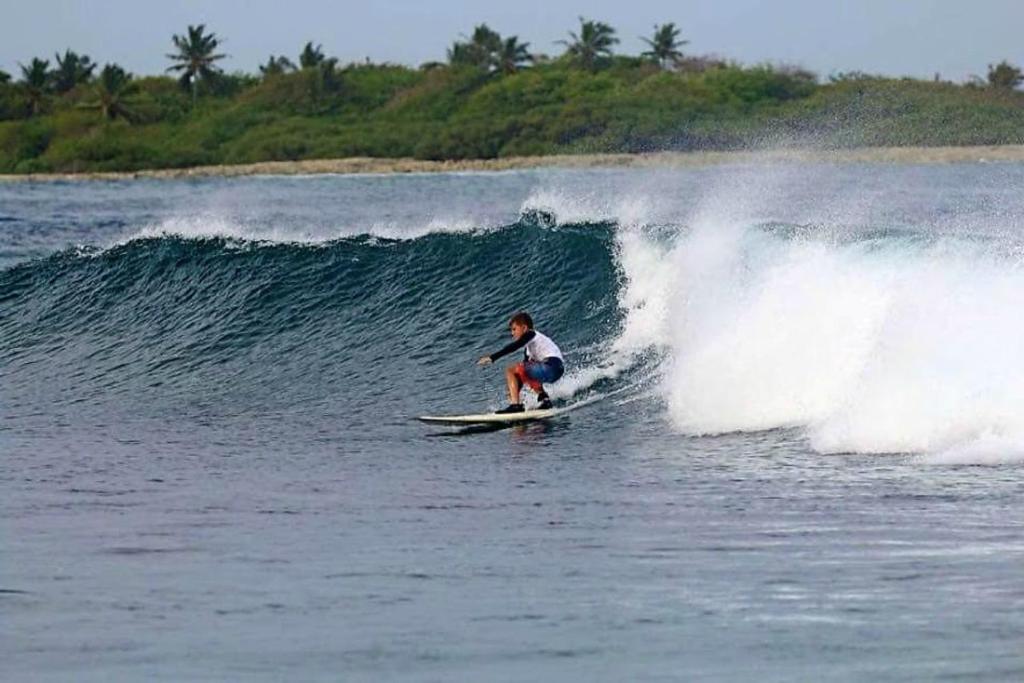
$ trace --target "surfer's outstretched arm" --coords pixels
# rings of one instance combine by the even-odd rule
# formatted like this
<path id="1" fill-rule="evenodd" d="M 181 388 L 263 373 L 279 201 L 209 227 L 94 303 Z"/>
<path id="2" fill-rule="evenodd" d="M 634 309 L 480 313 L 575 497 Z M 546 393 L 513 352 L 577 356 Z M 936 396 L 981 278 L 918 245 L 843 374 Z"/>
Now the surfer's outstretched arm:
<path id="1" fill-rule="evenodd" d="M 522 334 L 517 338 L 499 350 L 487 356 L 484 356 L 479 359 L 478 364 L 483 365 L 489 364 L 505 356 L 525 347 L 535 336 L 535 332 L 532 328 Z"/>

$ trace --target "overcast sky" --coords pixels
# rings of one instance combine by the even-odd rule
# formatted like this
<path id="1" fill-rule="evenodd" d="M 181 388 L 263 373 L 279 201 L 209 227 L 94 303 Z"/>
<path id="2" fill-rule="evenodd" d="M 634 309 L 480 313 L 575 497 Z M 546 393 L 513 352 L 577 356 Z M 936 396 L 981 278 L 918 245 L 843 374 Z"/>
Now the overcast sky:
<path id="1" fill-rule="evenodd" d="M 18 65 L 38 56 L 53 60 L 53 52 L 69 47 L 100 62 L 116 62 L 137 74 L 156 74 L 165 71 L 172 33 L 184 33 L 187 25 L 202 23 L 224 39 L 225 69 L 255 72 L 269 54 L 286 54 L 293 59 L 307 39 L 323 45 L 324 52 L 345 62 L 366 59 L 414 65 L 443 58 L 450 43 L 483 21 L 504 35 L 518 35 L 535 52 L 559 54 L 564 47 L 553 44 L 578 26 L 578 15 L 607 22 L 619 31 L 619 53 L 636 54 L 645 48 L 638 36 L 650 34 L 655 23 L 675 22 L 689 42 L 684 51 L 728 57 L 748 64 L 766 61 L 801 65 L 822 75 L 849 70 L 930 78 L 937 72 L 952 81 L 986 73 L 987 64 L 1005 59 L 1024 66 L 1024 0 L 578 0 L 519 0 L 509 3 L 484 3 L 465 0 L 368 0 L 361 2 L 325 0 L 0 0 L 0 69 L 19 76 Z"/>

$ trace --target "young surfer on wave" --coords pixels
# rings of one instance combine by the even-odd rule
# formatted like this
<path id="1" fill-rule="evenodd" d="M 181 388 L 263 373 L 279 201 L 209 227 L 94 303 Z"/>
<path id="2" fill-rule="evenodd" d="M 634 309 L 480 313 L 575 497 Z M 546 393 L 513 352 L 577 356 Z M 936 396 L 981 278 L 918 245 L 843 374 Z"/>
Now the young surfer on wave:
<path id="1" fill-rule="evenodd" d="M 509 320 L 509 328 L 514 340 L 498 351 L 482 357 L 478 361 L 478 365 L 488 365 L 502 357 L 520 349 L 525 348 L 523 361 L 507 368 L 505 373 L 510 404 L 505 408 L 495 412 L 502 414 L 524 412 L 524 407 L 520 400 L 520 393 L 524 383 L 537 393 L 538 409 L 550 409 L 552 404 L 542 384 L 556 382 L 564 373 L 563 358 L 558 346 L 547 336 L 535 330 L 531 316 L 525 312 L 518 312 Z"/>

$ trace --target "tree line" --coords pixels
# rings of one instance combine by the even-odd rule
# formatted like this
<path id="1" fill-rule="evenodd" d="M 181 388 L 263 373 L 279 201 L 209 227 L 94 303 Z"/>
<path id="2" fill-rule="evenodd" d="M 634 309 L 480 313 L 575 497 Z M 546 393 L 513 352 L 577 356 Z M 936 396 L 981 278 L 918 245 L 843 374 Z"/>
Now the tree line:
<path id="1" fill-rule="evenodd" d="M 21 116 L 38 116 L 50 97 L 65 95 L 79 86 L 92 86 L 93 98 L 80 106 L 95 108 L 106 118 L 131 118 L 131 109 L 124 104 L 123 97 L 134 77 L 117 64 L 106 64 L 98 74 L 90 57 L 67 49 L 63 55 L 56 53 L 53 68 L 49 60 L 35 57 L 27 64 L 19 64 L 22 78 L 14 83 L 10 74 L 0 70 L 0 87 L 6 87 L 8 96 L 21 95 L 22 106 L 6 107 L 20 111 Z M 173 52 L 166 54 L 171 63 L 166 72 L 179 73 L 179 86 L 190 94 L 194 106 L 202 92 L 215 93 L 227 78 L 249 86 L 256 80 L 243 74 L 226 74 L 217 63 L 228 56 L 219 50 L 223 40 L 200 24 L 188 26 L 185 33 L 172 35 Z M 530 53 L 528 43 L 520 42 L 517 36 L 505 38 L 485 24 L 479 24 L 467 39 L 454 42 L 447 52 L 447 63 L 427 62 L 420 69 L 471 67 L 493 73 L 512 74 L 535 63 L 552 61 L 547 55 Z M 606 65 L 613 56 L 613 47 L 619 42 L 615 29 L 606 23 L 580 18 L 579 31 L 569 31 L 569 40 L 558 41 L 566 47 L 562 58 L 568 65 L 594 71 Z M 335 83 L 339 60 L 325 55 L 320 44 L 306 43 L 295 62 L 283 55 L 272 55 L 258 69 L 263 79 L 298 71 L 318 71 L 322 86 L 330 89 Z M 655 26 L 652 38 L 642 38 L 650 47 L 640 56 L 666 68 L 679 64 L 683 55 L 679 49 L 688 42 L 679 38 L 680 31 L 673 22 Z M 8 112 L 7 117 L 0 110 L 0 118 L 20 118 Z"/>
<path id="2" fill-rule="evenodd" d="M 619 34 L 607 23 L 581 18 L 551 56 L 537 53 L 529 43 L 481 24 L 449 43 L 443 60 L 413 67 L 367 61 L 343 63 L 314 41 L 306 42 L 295 55 L 270 54 L 255 73 L 225 72 L 224 39 L 203 25 L 191 25 L 168 41 L 166 74 L 134 76 L 118 64 L 100 64 L 72 50 L 21 64 L 21 79 L 0 75 L 0 173 L 111 171 L 343 157 L 409 157 L 438 160 L 594 152 L 737 149 L 766 144 L 798 145 L 815 140 L 842 146 L 1024 144 L 1024 93 L 1013 88 L 1020 83 L 1020 69 L 1006 62 L 991 67 L 989 77 L 964 84 L 875 76 L 859 72 L 834 74 L 823 81 L 805 69 L 781 65 L 743 65 L 723 59 L 692 54 L 676 23 L 655 25 L 639 54 L 619 54 Z"/>
<path id="3" fill-rule="evenodd" d="M 96 110 L 104 120 L 135 118 L 128 100 L 135 77 L 117 64 L 105 64 L 102 69 L 87 56 L 68 49 L 51 61 L 37 57 L 20 66 L 20 78 L 16 82 L 11 75 L 0 70 L 0 120 L 39 116 L 51 102 L 77 90 L 86 92 L 75 100 L 75 107 Z M 231 94 L 265 80 L 296 72 L 311 73 L 311 89 L 323 93 L 340 89 L 339 60 L 324 54 L 322 45 L 306 42 L 295 63 L 285 55 L 272 55 L 259 68 L 260 75 L 226 74 L 218 64 L 228 56 L 219 50 L 224 40 L 201 24 L 188 26 L 184 33 L 172 35 L 167 72 L 177 74 L 179 87 L 190 95 L 193 109 L 203 94 Z M 456 41 L 447 49 L 447 62 L 429 62 L 418 67 L 423 70 L 467 68 L 494 75 L 511 75 L 535 65 L 556 62 L 592 73 L 608 67 L 616 56 L 614 50 L 619 41 L 616 30 L 610 24 L 579 17 L 579 27 L 558 43 L 565 49 L 557 58 L 529 51 L 529 42 L 521 42 L 517 36 L 504 37 L 484 23 L 476 26 L 470 35 Z M 650 37 L 641 37 L 648 48 L 636 58 L 666 70 L 701 70 L 728 65 L 724 60 L 685 56 L 681 49 L 688 44 L 674 22 L 656 25 Z M 1024 71 L 1005 60 L 988 68 L 987 78 L 974 85 L 986 84 L 995 89 L 1012 90 L 1024 83 Z M 831 76 L 833 80 L 871 78 L 867 74 L 853 72 Z"/>

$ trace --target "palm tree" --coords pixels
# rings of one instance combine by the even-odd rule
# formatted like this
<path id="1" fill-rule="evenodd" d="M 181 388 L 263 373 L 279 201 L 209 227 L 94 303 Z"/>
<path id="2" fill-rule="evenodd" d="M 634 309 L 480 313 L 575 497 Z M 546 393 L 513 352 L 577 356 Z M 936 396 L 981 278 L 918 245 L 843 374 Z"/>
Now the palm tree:
<path id="1" fill-rule="evenodd" d="M 124 103 L 124 97 L 131 90 L 133 77 L 116 64 L 106 64 L 94 83 L 91 90 L 95 97 L 90 101 L 79 104 L 78 108 L 99 110 L 103 118 L 107 120 L 114 120 L 118 118 L 123 118 L 130 121 L 135 115 Z"/>
<path id="2" fill-rule="evenodd" d="M 988 70 L 987 80 L 990 86 L 994 88 L 1009 90 L 1013 90 L 1024 81 L 1024 73 L 1021 69 L 1016 67 L 1005 60 L 994 66 L 990 64 Z"/>
<path id="3" fill-rule="evenodd" d="M 306 69 L 315 67 L 321 65 L 326 59 L 319 44 L 314 47 L 311 41 L 305 45 L 299 57 L 299 64 L 302 69 Z"/>
<path id="4" fill-rule="evenodd" d="M 276 57 L 271 55 L 268 60 L 267 64 L 259 66 L 260 71 L 265 78 L 279 75 L 296 70 L 295 64 L 285 56 Z"/>
<path id="5" fill-rule="evenodd" d="M 455 41 L 447 51 L 448 62 L 453 66 L 464 65 L 475 65 L 475 60 L 471 46 L 469 43 Z"/>
<path id="6" fill-rule="evenodd" d="M 618 39 L 614 37 L 615 31 L 611 26 L 602 22 L 592 21 L 580 17 L 581 28 L 579 34 L 569 31 L 570 41 L 556 41 L 567 46 L 566 54 L 570 55 L 577 63 L 587 70 L 593 70 L 596 66 L 599 59 L 605 57 L 610 57 L 612 53 L 612 46 L 618 43 Z"/>
<path id="7" fill-rule="evenodd" d="M 91 79 L 96 66 L 87 55 L 80 56 L 67 48 L 63 57 L 59 54 L 55 54 L 57 66 L 53 73 L 54 90 L 62 94 L 68 92 L 80 84 L 87 82 Z"/>
<path id="8" fill-rule="evenodd" d="M 168 58 L 178 63 L 168 67 L 167 71 L 181 71 L 182 75 L 179 81 L 183 88 L 191 87 L 194 108 L 198 97 L 198 83 L 201 78 L 206 83 L 216 78 L 221 70 L 213 65 L 227 55 L 214 52 L 221 42 L 214 33 L 204 34 L 205 25 L 201 24 L 197 26 L 188 25 L 187 35 L 173 35 L 172 40 L 178 52 L 166 54 Z"/>
<path id="9" fill-rule="evenodd" d="M 48 60 L 42 60 L 38 58 L 33 58 L 28 67 L 19 63 L 22 73 L 22 85 L 30 104 L 33 116 L 39 114 L 47 95 L 51 89 L 51 77 Z"/>
<path id="10" fill-rule="evenodd" d="M 519 43 L 516 36 L 512 36 L 504 41 L 501 45 L 500 49 L 496 56 L 496 66 L 503 74 L 510 74 L 514 73 L 522 66 L 532 61 L 533 57 L 529 54 L 528 49 L 529 43 Z"/>
<path id="11" fill-rule="evenodd" d="M 642 53 L 642 56 L 649 57 L 656 61 L 663 69 L 670 63 L 675 63 L 683 56 L 679 48 L 686 44 L 690 41 L 678 40 L 680 31 L 672 22 L 662 25 L 655 25 L 653 39 L 640 38 L 652 48 Z"/>
<path id="12" fill-rule="evenodd" d="M 299 68 L 302 73 L 302 81 L 305 85 L 308 99 L 318 109 L 324 102 L 325 95 L 336 93 L 340 90 L 342 85 L 339 71 L 337 69 L 338 59 L 334 57 L 326 57 L 322 50 L 322 44 L 313 44 L 310 40 L 304 46 L 299 56 Z M 284 57 L 280 57 L 275 65 L 285 70 L 295 69 L 295 65 Z M 263 71 L 266 76 L 274 72 Z"/>
<path id="13" fill-rule="evenodd" d="M 131 84 L 132 76 L 116 64 L 106 64 L 101 72 L 94 87 L 96 101 L 87 106 L 99 109 L 104 119 L 113 120 L 119 117 L 130 120 L 134 113 L 124 105 L 123 98 Z"/>
<path id="14" fill-rule="evenodd" d="M 471 39 L 471 45 L 475 47 L 480 54 L 490 55 L 498 52 L 501 48 L 502 40 L 499 33 L 491 29 L 484 23 L 475 27 Z"/>
<path id="15" fill-rule="evenodd" d="M 502 49 L 502 40 L 500 35 L 485 24 L 481 24 L 475 27 L 472 35 L 467 42 L 455 42 L 448 52 L 449 62 L 454 65 L 466 65 L 489 70 L 496 65 L 498 55 Z"/>

